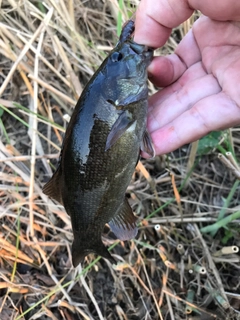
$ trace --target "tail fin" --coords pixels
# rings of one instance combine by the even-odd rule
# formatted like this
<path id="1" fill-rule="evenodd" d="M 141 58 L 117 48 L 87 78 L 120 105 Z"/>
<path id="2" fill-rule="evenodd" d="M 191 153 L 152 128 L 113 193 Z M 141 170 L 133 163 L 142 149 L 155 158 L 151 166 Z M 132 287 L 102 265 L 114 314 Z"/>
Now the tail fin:
<path id="1" fill-rule="evenodd" d="M 72 262 L 74 267 L 78 267 L 76 266 L 83 261 L 85 257 L 86 256 L 91 253 L 94 253 L 103 257 L 111 261 L 111 263 L 115 264 L 116 262 L 107 249 L 103 244 L 101 239 L 102 238 L 98 239 L 92 243 L 90 239 L 88 239 L 89 241 L 90 242 L 84 241 L 74 239 L 72 247 Z"/>

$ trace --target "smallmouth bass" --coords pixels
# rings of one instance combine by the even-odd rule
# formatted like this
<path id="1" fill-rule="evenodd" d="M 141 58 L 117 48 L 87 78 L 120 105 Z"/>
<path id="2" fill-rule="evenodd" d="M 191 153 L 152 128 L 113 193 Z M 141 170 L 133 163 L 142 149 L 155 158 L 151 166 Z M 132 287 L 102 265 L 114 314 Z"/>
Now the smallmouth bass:
<path id="1" fill-rule="evenodd" d="M 117 44 L 92 77 L 79 98 L 66 131 L 60 156 L 59 166 L 49 181 L 42 189 L 45 194 L 63 204 L 71 219 L 74 238 L 72 249 L 72 262 L 75 267 L 90 253 L 95 253 L 113 261 L 114 260 L 102 242 L 101 236 L 106 223 L 108 223 L 111 229 L 119 240 L 128 240 L 133 238 L 137 235 L 136 219 L 125 195 L 126 191 L 139 158 L 140 149 L 152 155 L 155 154 L 146 128 L 148 88 L 147 83 L 147 68 L 153 56 L 153 50 L 145 46 L 135 43 L 131 38 L 134 28 L 134 22 L 130 20 L 123 29 Z"/>

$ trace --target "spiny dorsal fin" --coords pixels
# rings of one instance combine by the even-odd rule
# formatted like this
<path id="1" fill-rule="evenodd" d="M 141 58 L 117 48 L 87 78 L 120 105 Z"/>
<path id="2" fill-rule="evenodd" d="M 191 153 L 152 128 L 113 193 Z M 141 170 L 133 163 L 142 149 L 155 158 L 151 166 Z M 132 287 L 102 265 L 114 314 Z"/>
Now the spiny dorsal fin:
<path id="1" fill-rule="evenodd" d="M 60 189 L 60 182 L 61 176 L 60 167 L 58 167 L 58 168 L 51 178 L 44 186 L 42 192 L 43 190 L 43 193 L 57 201 L 62 204 L 62 201 Z"/>
<path id="2" fill-rule="evenodd" d="M 136 226 L 136 222 L 137 218 L 134 215 L 132 209 L 129 204 L 127 199 L 126 197 L 118 213 L 109 223 L 109 225 L 111 229 L 118 239 L 123 240 L 123 241 L 133 239 L 137 234 L 138 230 Z"/>

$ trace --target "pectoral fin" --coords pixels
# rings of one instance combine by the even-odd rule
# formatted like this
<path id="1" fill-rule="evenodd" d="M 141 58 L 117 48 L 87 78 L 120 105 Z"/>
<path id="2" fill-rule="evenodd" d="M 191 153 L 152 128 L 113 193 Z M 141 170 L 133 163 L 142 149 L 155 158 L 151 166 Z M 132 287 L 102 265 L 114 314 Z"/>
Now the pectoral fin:
<path id="1" fill-rule="evenodd" d="M 60 181 L 61 177 L 60 168 L 59 166 L 58 168 L 51 178 L 44 186 L 42 192 L 43 190 L 43 193 L 57 201 L 62 204 L 62 201 L 60 189 Z"/>
<path id="2" fill-rule="evenodd" d="M 123 134 L 134 122 L 131 113 L 126 110 L 124 110 L 120 115 L 113 125 L 109 134 L 107 138 L 105 150 L 106 151 L 112 147 L 116 142 Z"/>
<path id="3" fill-rule="evenodd" d="M 109 223 L 109 225 L 111 229 L 118 239 L 123 240 L 129 240 L 133 238 L 137 235 L 138 230 L 136 226 L 136 222 L 137 218 L 135 217 L 129 204 L 127 199 L 126 197 L 124 201 L 120 210 L 116 217 L 113 218 Z"/>
<path id="4" fill-rule="evenodd" d="M 151 137 L 150 136 L 150 135 L 147 130 L 144 133 L 143 138 L 141 144 L 141 150 L 149 155 L 153 158 L 155 156 L 155 152 Z"/>

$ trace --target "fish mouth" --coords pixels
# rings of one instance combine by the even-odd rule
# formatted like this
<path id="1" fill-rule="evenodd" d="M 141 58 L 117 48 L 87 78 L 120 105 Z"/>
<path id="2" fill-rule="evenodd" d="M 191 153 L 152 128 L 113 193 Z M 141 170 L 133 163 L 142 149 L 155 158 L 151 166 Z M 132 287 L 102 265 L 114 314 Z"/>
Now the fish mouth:
<path id="1" fill-rule="evenodd" d="M 145 45 L 138 44 L 132 41 L 130 44 L 130 48 L 137 54 L 142 56 L 144 60 L 146 60 L 150 62 L 152 60 L 153 56 L 153 49 Z"/>

